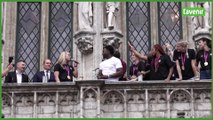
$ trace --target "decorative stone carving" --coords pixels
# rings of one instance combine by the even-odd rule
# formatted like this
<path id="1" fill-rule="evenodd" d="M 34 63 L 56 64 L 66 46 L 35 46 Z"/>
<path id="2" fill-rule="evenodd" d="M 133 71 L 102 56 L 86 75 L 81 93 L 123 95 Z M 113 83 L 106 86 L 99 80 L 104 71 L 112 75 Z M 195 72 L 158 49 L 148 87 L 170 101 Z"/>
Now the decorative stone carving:
<path id="1" fill-rule="evenodd" d="M 173 118 L 182 117 L 186 118 L 190 118 L 192 117 L 191 106 L 192 97 L 189 91 L 185 89 L 180 89 L 176 90 L 173 90 L 170 95 L 170 101 L 171 117 Z M 181 103 L 183 104 L 180 104 Z"/>
<path id="2" fill-rule="evenodd" d="M 34 98 L 33 94 L 28 93 L 24 94 L 20 93 L 16 93 L 14 97 L 15 97 L 14 106 L 15 104 L 15 109 L 16 117 L 26 118 L 31 117 L 32 117 L 33 112 Z"/>
<path id="3" fill-rule="evenodd" d="M 148 110 L 150 111 L 149 116 L 151 118 L 165 118 L 166 116 L 167 109 L 165 108 L 167 108 L 166 101 L 167 101 L 166 98 L 166 91 L 164 90 L 152 90 L 148 91 L 148 104 L 149 102 Z"/>
<path id="4" fill-rule="evenodd" d="M 59 93 L 59 104 L 62 105 L 68 105 L 75 104 L 79 102 L 79 97 L 78 92 L 69 92 L 67 93 Z"/>
<path id="5" fill-rule="evenodd" d="M 195 118 L 207 118 L 211 116 L 211 112 L 208 111 L 211 111 L 212 108 L 211 103 L 211 89 L 205 89 L 205 90 L 203 89 L 199 90 L 201 89 L 196 89 L 193 91 L 194 95 L 193 93 L 194 102 Z"/>
<path id="6" fill-rule="evenodd" d="M 209 90 L 195 90 L 194 93 L 194 98 L 195 102 L 202 102 L 206 103 L 207 102 L 211 102 L 211 91 Z"/>
<path id="7" fill-rule="evenodd" d="M 116 19 L 115 21 L 116 17 L 115 15 L 117 14 L 115 14 L 119 9 L 119 2 L 106 2 L 106 8 L 107 22 L 107 26 L 110 30 L 113 29 L 116 23 Z"/>
<path id="8" fill-rule="evenodd" d="M 86 118 L 96 118 L 97 116 L 97 95 L 95 91 L 91 89 L 89 89 L 85 91 L 84 94 L 84 103 L 83 107 L 84 111 L 84 115 L 82 115 Z"/>
<path id="9" fill-rule="evenodd" d="M 60 92 L 59 95 L 59 112 L 60 116 L 58 117 L 63 118 L 77 118 L 79 116 L 80 110 L 79 106 L 77 105 L 80 103 L 79 92 L 75 91 L 70 91 L 72 92 Z"/>
<path id="10" fill-rule="evenodd" d="M 147 92 L 150 94 L 148 94 L 149 98 L 149 103 L 156 103 L 154 104 L 159 103 L 166 103 L 166 91 L 151 91 Z"/>
<path id="11" fill-rule="evenodd" d="M 212 33 L 208 31 L 202 31 L 198 32 L 193 35 L 193 39 L 195 43 L 195 47 L 198 48 L 199 48 L 198 45 L 198 41 L 203 38 L 208 38 L 206 39 L 212 40 Z"/>
<path id="12" fill-rule="evenodd" d="M 123 94 L 120 93 L 122 92 L 116 91 L 110 91 L 106 93 L 105 93 L 102 99 L 103 99 L 103 106 L 102 111 L 103 117 L 114 118 L 120 118 L 124 117 L 124 99 Z"/>
<path id="13" fill-rule="evenodd" d="M 103 46 L 110 45 L 111 45 L 117 50 L 120 46 L 121 42 L 122 44 L 121 39 L 123 36 L 120 32 L 116 31 L 106 31 L 101 33 L 103 36 Z"/>
<path id="14" fill-rule="evenodd" d="M 67 83 L 53 84 L 49 83 L 45 85 L 39 83 L 35 84 L 24 83 L 22 84 L 2 84 L 3 95 L 2 98 L 3 103 L 2 112 L 7 118 L 20 118 L 24 117 L 33 118 L 78 118 L 82 117 L 107 118 L 173 118 L 181 117 L 190 118 L 206 118 L 212 116 L 211 91 L 211 80 L 193 81 L 195 82 L 187 81 L 180 82 L 175 81 L 168 83 L 157 81 L 145 81 L 144 83 L 126 82 L 108 82 L 100 80 L 78 80 L 73 83 Z M 185 113 L 184 117 L 182 113 Z"/>
<path id="15" fill-rule="evenodd" d="M 194 16 L 192 17 L 193 25 L 193 33 L 197 34 L 195 33 L 202 31 L 207 31 L 211 30 L 211 24 L 210 26 L 211 22 L 211 12 L 210 14 L 211 9 L 210 4 L 212 3 L 208 2 L 192 2 L 192 6 L 195 7 L 203 7 L 205 10 L 205 16 Z"/>
<path id="16" fill-rule="evenodd" d="M 127 91 L 127 105 L 128 117 L 131 118 L 144 118 L 145 116 L 145 91 L 136 91 L 130 90 L 132 91 Z"/>
<path id="17" fill-rule="evenodd" d="M 11 109 L 12 103 L 11 102 L 12 98 L 11 100 L 11 95 L 9 94 L 4 94 L 3 92 L 2 97 L 2 112 L 3 110 L 2 114 L 3 113 L 5 118 L 10 117 L 11 111 L 12 113 Z"/>
<path id="18" fill-rule="evenodd" d="M 89 54 L 93 52 L 93 44 L 95 32 L 89 31 L 80 31 L 76 33 L 75 33 L 74 37 L 76 41 L 75 42 L 75 43 L 80 51 L 83 53 L 81 54 Z"/>
<path id="19" fill-rule="evenodd" d="M 11 105 L 11 96 L 3 93 L 2 96 L 2 106 L 5 107 L 10 107 Z"/>
<path id="20" fill-rule="evenodd" d="M 133 103 L 135 104 L 140 103 L 145 103 L 145 95 L 143 90 L 143 92 L 141 91 L 130 91 L 132 92 L 128 92 L 127 98 L 127 102 L 130 103 L 134 104 Z"/>
<path id="21" fill-rule="evenodd" d="M 38 111 L 37 109 L 38 116 L 39 118 L 43 118 L 50 117 L 50 118 L 54 117 L 56 110 L 55 112 L 56 108 L 55 110 L 56 105 L 55 107 L 56 103 L 56 97 L 54 93 L 38 93 L 37 107 Z"/>
<path id="22" fill-rule="evenodd" d="M 120 104 L 124 103 L 124 100 L 122 96 L 119 92 L 112 91 L 108 93 L 107 93 L 104 98 L 104 104 Z"/>
<path id="23" fill-rule="evenodd" d="M 78 22 L 79 30 L 87 30 L 92 31 L 93 17 L 93 3 L 91 2 L 78 2 L 75 4 L 78 4 Z"/>
<path id="24" fill-rule="evenodd" d="M 185 91 L 181 90 L 176 90 L 178 91 L 173 91 L 175 92 L 171 94 L 170 97 L 170 102 L 174 103 L 177 102 L 190 102 L 191 100 L 191 96 L 189 95 L 190 94 Z"/>

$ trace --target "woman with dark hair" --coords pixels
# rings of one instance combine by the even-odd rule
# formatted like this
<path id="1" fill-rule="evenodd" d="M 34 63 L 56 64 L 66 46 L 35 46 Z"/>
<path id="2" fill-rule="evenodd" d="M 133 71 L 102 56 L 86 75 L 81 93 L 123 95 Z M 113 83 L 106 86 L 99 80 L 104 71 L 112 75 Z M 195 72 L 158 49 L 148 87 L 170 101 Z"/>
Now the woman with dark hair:
<path id="1" fill-rule="evenodd" d="M 199 63 L 200 65 L 200 79 L 211 79 L 211 60 L 212 56 L 211 49 L 211 40 L 204 38 L 203 38 L 199 40 L 199 50 L 196 57 L 196 62 L 197 64 L 196 63 L 197 67 Z"/>
<path id="2" fill-rule="evenodd" d="M 129 43 L 130 50 L 137 56 L 141 59 L 147 60 L 150 65 L 150 80 L 162 80 L 169 81 L 171 77 L 173 70 L 173 64 L 169 56 L 165 54 L 165 53 L 162 47 L 158 44 L 154 45 L 152 49 L 151 50 L 151 54 L 148 56 L 143 55 L 136 51 L 133 46 Z"/>

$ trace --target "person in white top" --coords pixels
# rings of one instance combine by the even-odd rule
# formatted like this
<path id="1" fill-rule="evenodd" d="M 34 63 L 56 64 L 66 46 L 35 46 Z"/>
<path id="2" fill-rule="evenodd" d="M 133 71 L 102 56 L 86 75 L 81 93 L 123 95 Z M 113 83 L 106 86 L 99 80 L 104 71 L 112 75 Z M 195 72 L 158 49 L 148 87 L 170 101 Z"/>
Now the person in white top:
<path id="1" fill-rule="evenodd" d="M 114 52 L 114 48 L 112 46 L 108 45 L 109 46 L 105 46 L 103 50 L 103 55 L 104 61 L 101 62 L 99 66 L 99 72 L 97 76 L 98 79 L 105 79 L 111 81 L 118 81 L 119 79 L 122 75 L 122 64 L 120 60 L 120 59 L 117 58 L 113 56 Z"/>

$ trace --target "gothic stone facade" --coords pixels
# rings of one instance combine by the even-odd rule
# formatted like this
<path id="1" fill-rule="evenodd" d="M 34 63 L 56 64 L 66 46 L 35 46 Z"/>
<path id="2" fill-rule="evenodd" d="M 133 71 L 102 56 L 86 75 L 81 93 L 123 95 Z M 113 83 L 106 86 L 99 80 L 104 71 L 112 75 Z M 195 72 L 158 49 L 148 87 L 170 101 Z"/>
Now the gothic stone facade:
<path id="1" fill-rule="evenodd" d="M 42 69 L 42 62 L 46 57 L 52 59 L 54 64 L 60 52 L 69 48 L 73 49 L 71 51 L 73 58 L 80 62 L 79 69 L 79 78 L 75 83 L 47 84 L 37 84 L 31 83 L 18 85 L 16 84 L 3 84 L 2 89 L 2 111 L 7 118 L 20 118 L 24 117 L 31 118 L 109 118 L 130 118 L 134 117 L 141 118 L 175 118 L 179 117 L 192 118 L 206 118 L 211 116 L 211 81 L 206 80 L 202 81 L 186 81 L 166 83 L 162 81 L 138 82 L 128 82 L 110 83 L 97 80 L 95 71 L 102 59 L 102 49 L 104 45 L 111 44 L 121 52 L 121 57 L 126 61 L 130 61 L 127 46 L 127 41 L 131 41 L 140 52 L 146 53 L 154 44 L 158 43 L 163 44 L 168 41 L 174 45 L 181 38 L 188 41 L 191 48 L 195 48 L 195 44 L 194 40 L 196 40 L 203 36 L 211 37 L 211 28 L 207 31 L 202 31 L 202 29 L 195 34 L 193 30 L 193 22 L 191 17 L 181 17 L 180 8 L 193 6 L 194 2 L 183 2 L 179 3 L 175 2 L 149 2 L 151 3 L 142 2 L 138 3 L 134 2 L 128 3 L 124 2 L 120 2 L 116 9 L 114 27 L 111 31 L 108 29 L 106 23 L 106 5 L 111 5 L 103 2 L 92 2 L 92 30 L 79 29 L 79 3 L 50 3 L 48 2 L 32 3 L 2 2 L 2 21 L 3 29 L 2 36 L 5 41 L 3 48 L 3 69 L 7 65 L 8 57 L 15 56 L 16 60 L 24 58 L 27 63 L 27 69 L 26 73 L 31 77 L 37 71 Z"/>
<path id="2" fill-rule="evenodd" d="M 139 82 L 110 82 L 99 80 L 81 80 L 74 83 L 52 84 L 23 84 L 19 85 L 15 84 L 7 84 L 3 85 L 2 107 L 2 111 L 7 118 L 209 118 L 211 115 L 211 81 L 207 80 L 197 81 L 187 81 L 177 82 L 175 81 L 167 83 L 161 81 Z"/>

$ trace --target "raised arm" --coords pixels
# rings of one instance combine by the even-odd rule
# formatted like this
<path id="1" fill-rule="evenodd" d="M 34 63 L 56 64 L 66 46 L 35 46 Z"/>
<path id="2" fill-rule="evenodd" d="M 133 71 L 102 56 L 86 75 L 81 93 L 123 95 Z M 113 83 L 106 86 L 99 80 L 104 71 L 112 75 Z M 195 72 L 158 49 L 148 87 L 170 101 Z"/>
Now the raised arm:
<path id="1" fill-rule="evenodd" d="M 128 42 L 128 45 L 130 49 L 135 55 L 141 59 L 146 60 L 148 60 L 148 57 L 144 55 L 139 53 L 139 52 L 135 50 L 133 46 Z"/>

